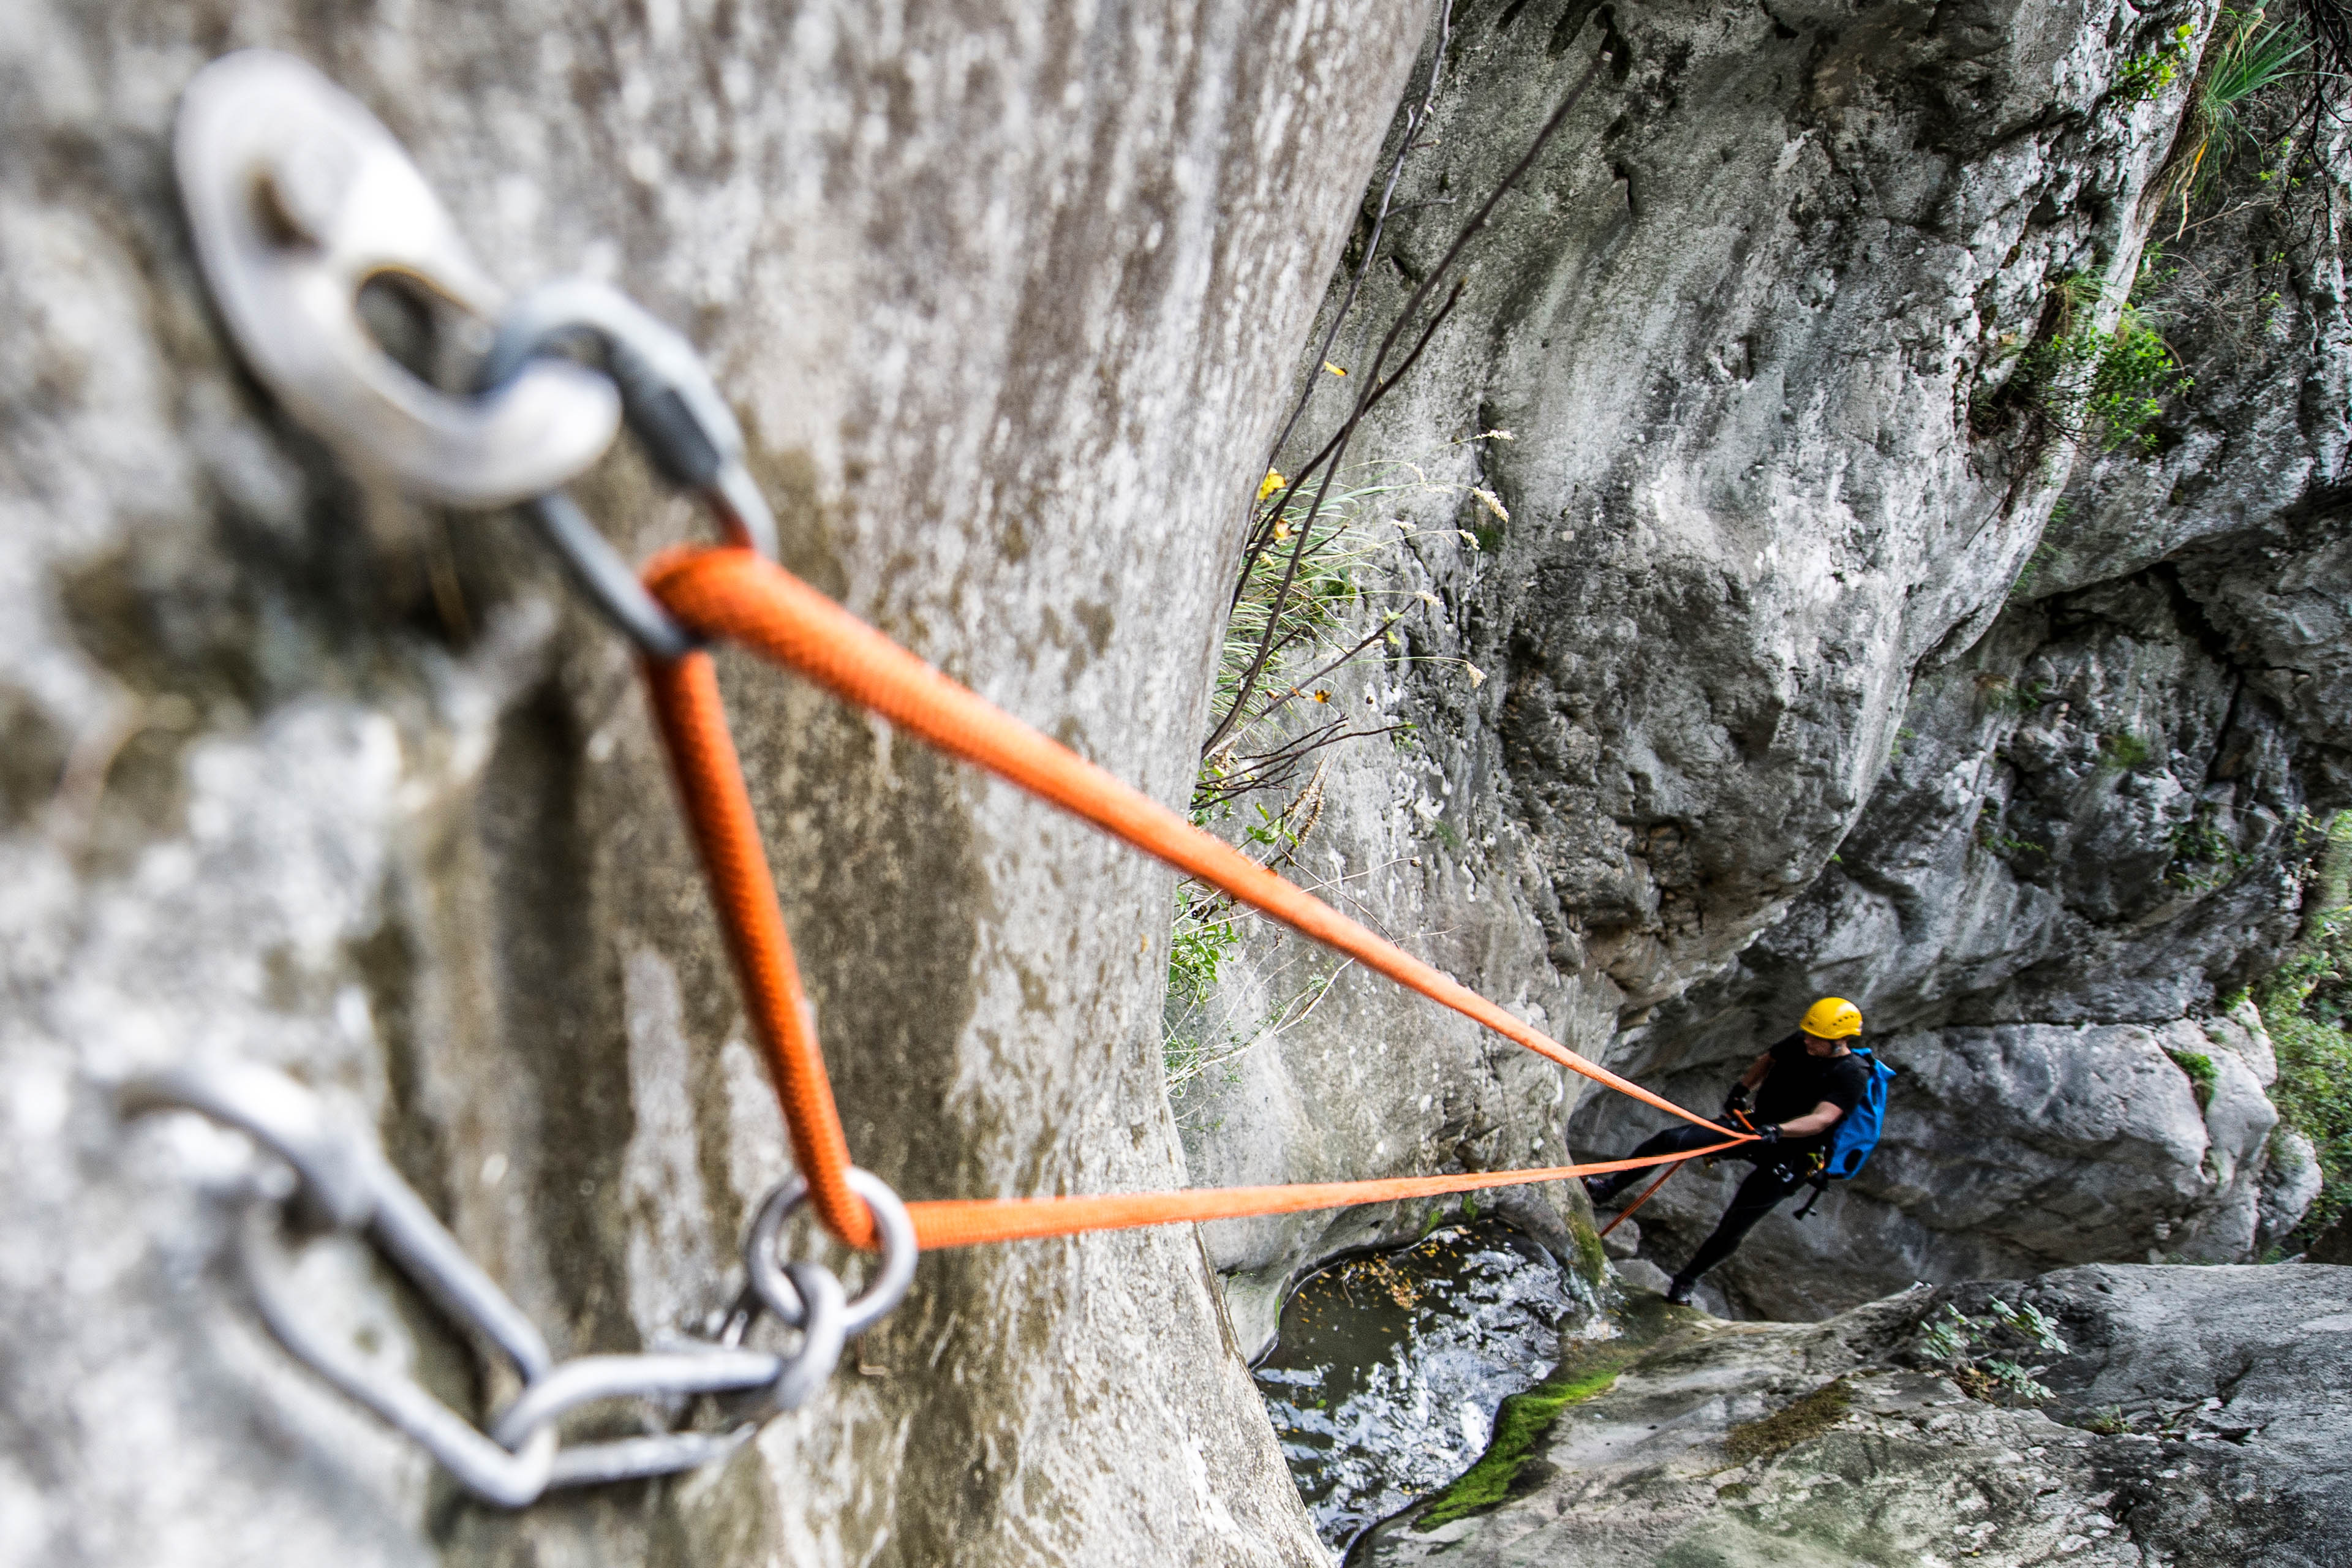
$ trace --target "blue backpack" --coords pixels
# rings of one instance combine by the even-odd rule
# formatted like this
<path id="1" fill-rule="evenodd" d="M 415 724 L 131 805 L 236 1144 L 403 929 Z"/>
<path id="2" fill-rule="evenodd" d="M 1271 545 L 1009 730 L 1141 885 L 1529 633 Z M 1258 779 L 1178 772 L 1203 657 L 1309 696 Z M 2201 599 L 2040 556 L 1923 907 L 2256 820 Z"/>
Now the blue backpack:
<path id="1" fill-rule="evenodd" d="M 1859 1173 L 1882 1135 L 1889 1085 L 1896 1075 L 1867 1048 L 1854 1047 L 1851 1054 L 1862 1058 L 1868 1072 L 1861 1100 L 1836 1125 L 1825 1152 L 1823 1167 L 1812 1178 L 1813 1193 L 1795 1217 L 1808 1217 L 1831 1179 L 1846 1180 Z"/>

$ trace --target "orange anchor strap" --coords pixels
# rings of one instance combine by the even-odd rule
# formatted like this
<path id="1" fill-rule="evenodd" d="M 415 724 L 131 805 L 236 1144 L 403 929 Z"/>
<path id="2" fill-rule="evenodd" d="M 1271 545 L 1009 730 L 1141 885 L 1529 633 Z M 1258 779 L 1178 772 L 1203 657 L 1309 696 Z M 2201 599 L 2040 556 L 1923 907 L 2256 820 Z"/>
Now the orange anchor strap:
<path id="1" fill-rule="evenodd" d="M 923 1250 L 1164 1224 L 1238 1218 L 1341 1207 L 1567 1179 L 1681 1162 L 1725 1152 L 1745 1140 L 1727 1137 L 1724 1142 L 1699 1150 L 1654 1157 L 1543 1168 L 1412 1177 L 1083 1196 L 914 1202 L 907 1205 Z"/>
<path id="2" fill-rule="evenodd" d="M 670 612 L 700 634 L 730 638 L 1057 806 L 1555 1062 L 1697 1126 L 1717 1125 L 1570 1051 L 1444 973 L 1410 954 L 937 671 L 789 573 L 747 550 L 721 548 L 667 551 L 647 565 L 646 584 Z"/>

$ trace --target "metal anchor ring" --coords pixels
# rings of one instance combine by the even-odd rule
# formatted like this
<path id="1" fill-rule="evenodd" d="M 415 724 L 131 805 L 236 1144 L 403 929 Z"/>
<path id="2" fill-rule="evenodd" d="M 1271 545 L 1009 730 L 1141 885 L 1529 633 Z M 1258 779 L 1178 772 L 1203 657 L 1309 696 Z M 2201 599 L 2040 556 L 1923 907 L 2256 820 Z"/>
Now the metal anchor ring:
<path id="1" fill-rule="evenodd" d="M 247 363 L 292 415 L 359 468 L 384 475 L 404 490 L 457 506 L 502 507 L 561 485 L 588 468 L 609 445 L 621 416 L 619 394 L 603 375 L 561 360 L 538 361 L 483 396 L 454 397 L 416 378 L 388 355 L 358 315 L 358 293 L 372 279 L 397 276 L 489 322 L 501 314 L 503 294 L 471 258 L 451 220 L 400 144 L 366 109 L 300 59 L 271 50 L 244 50 L 214 61 L 189 81 L 177 115 L 173 152 L 202 270 Z"/>
<path id="2" fill-rule="evenodd" d="M 584 346 L 599 352 L 622 399 L 625 421 L 663 476 L 697 495 L 714 513 L 732 542 L 773 559 L 778 535 L 772 514 L 744 463 L 742 431 L 698 354 L 688 341 L 614 288 L 576 278 L 550 283 L 525 295 L 502 318 L 497 338 L 478 370 L 478 385 L 494 390 L 569 347 Z M 528 501 L 527 509 L 576 582 L 608 620 L 656 659 L 673 659 L 698 646 L 698 639 L 662 607 L 568 494 L 554 489 Z"/>
<path id="3" fill-rule="evenodd" d="M 887 1183 L 870 1172 L 851 1165 L 845 1172 L 848 1184 L 866 1203 L 882 1240 L 880 1268 L 866 1287 L 848 1306 L 844 1332 L 850 1339 L 861 1334 L 898 1304 L 911 1283 L 919 1248 L 910 1215 Z M 763 1203 L 748 1233 L 744 1249 L 751 1289 L 767 1309 L 788 1324 L 802 1326 L 805 1313 L 803 1295 L 794 1285 L 791 1270 L 778 1262 L 778 1238 L 783 1222 L 808 1199 L 808 1186 L 797 1173 L 776 1187 Z"/>

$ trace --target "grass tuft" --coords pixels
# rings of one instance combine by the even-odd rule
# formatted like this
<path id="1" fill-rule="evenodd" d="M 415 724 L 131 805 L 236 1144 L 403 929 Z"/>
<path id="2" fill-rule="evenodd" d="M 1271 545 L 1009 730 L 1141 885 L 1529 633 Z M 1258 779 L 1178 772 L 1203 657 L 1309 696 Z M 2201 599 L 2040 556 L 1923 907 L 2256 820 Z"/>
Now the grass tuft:
<path id="1" fill-rule="evenodd" d="M 2284 1247 L 2289 1254 L 2302 1249 L 2352 1208 L 2352 1034 L 2345 1026 L 2352 1017 L 2352 811 L 2334 817 L 2305 897 L 2304 928 L 2288 960 L 2252 990 L 2278 1057 L 2279 1077 L 2269 1091 L 2284 1124 L 2305 1134 L 2315 1146 L 2323 1178 L 2323 1190 Z"/>

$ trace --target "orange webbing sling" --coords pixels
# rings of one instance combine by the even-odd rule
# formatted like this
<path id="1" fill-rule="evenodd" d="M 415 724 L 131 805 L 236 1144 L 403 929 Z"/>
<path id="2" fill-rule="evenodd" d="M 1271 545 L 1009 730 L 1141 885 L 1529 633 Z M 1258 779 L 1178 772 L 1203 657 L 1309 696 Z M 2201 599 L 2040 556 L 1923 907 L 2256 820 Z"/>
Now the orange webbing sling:
<path id="1" fill-rule="evenodd" d="M 1698 1126 L 1717 1125 L 1591 1062 L 947 678 L 782 568 L 745 549 L 667 551 L 647 565 L 646 584 L 669 612 L 700 636 L 736 641 L 944 750 L 973 763 L 1560 1065 Z M 769 1051 L 797 1161 L 822 1223 L 853 1246 L 872 1245 L 872 1221 L 844 1179 L 849 1155 L 708 655 L 694 653 L 667 664 L 647 660 L 647 681 L 754 1028 Z M 1726 1131 L 1724 1143 L 1677 1156 L 1514 1172 L 1089 1197 L 954 1201 L 909 1204 L 923 1247 L 1138 1226 L 1333 1207 L 1634 1168 L 1719 1152 L 1750 1139 Z"/>

